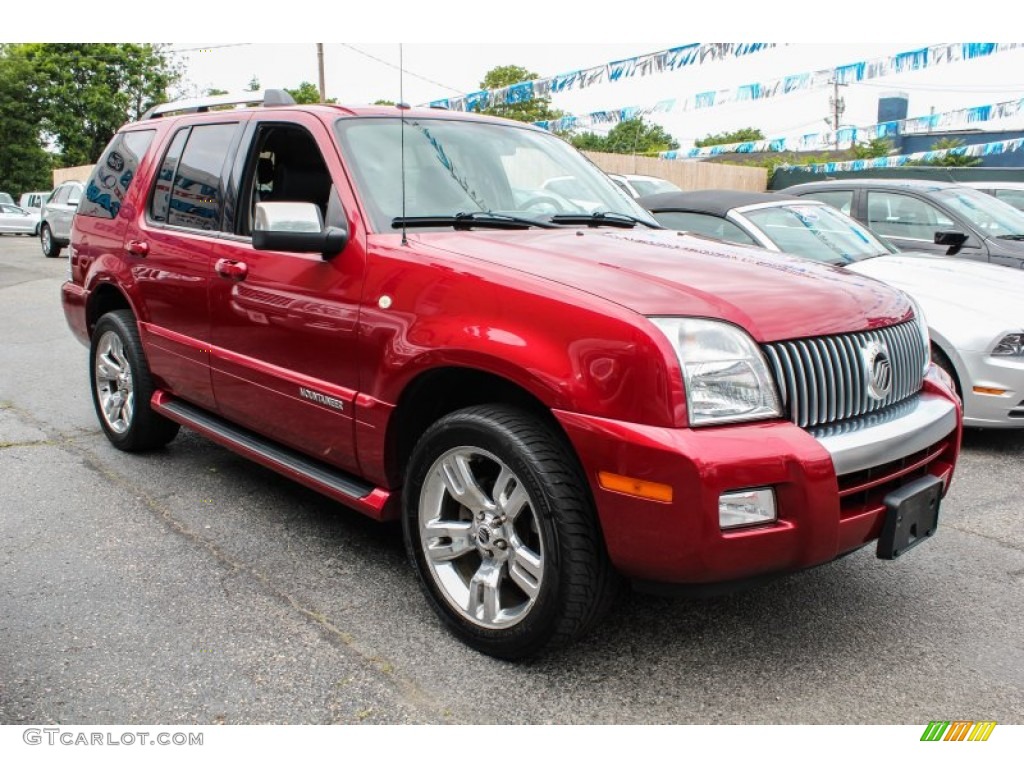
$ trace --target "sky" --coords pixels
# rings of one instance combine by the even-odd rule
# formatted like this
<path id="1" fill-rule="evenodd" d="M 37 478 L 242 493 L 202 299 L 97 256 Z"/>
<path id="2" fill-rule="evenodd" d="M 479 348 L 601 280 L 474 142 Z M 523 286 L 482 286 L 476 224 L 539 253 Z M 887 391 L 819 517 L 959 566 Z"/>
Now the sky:
<path id="1" fill-rule="evenodd" d="M 661 100 L 898 53 L 939 42 L 935 40 L 907 40 L 902 42 L 841 44 L 797 43 L 731 60 L 690 67 L 671 73 L 634 78 L 555 95 L 552 106 L 572 114 L 637 105 L 651 105 Z M 633 43 L 570 43 L 557 46 L 519 43 L 493 44 L 402 44 L 405 71 L 404 100 L 412 105 L 476 90 L 484 74 L 495 65 L 515 64 L 546 76 L 689 43 L 689 38 Z M 841 88 L 847 109 L 840 123 L 859 126 L 876 123 L 878 96 L 901 91 L 909 96 L 909 117 L 1024 97 L 1024 52 L 1013 51 L 982 60 L 947 65 Z M 316 44 L 239 44 L 211 43 L 173 43 L 186 69 L 185 91 L 192 95 L 210 87 L 242 91 L 254 75 L 264 87 L 296 87 L 302 80 L 317 82 Z M 705 110 L 651 115 L 684 145 L 709 133 L 754 125 L 770 137 L 828 130 L 823 118 L 829 113 L 830 89 L 800 93 L 760 102 L 727 105 Z M 326 93 L 344 103 L 368 103 L 381 98 L 399 101 L 399 44 L 354 43 L 324 43 Z"/>
<path id="2" fill-rule="evenodd" d="M 516 64 L 546 76 L 698 41 L 775 42 L 780 47 L 764 53 L 556 95 L 553 105 L 572 114 L 652 104 L 660 100 L 883 56 L 949 40 L 950 29 L 963 41 L 992 40 L 999 15 L 992 2 L 956 8 L 955 20 L 928 0 L 901 0 L 898 13 L 847 4 L 809 4 L 800 0 L 732 0 L 728 5 L 683 3 L 604 4 L 531 0 L 500 4 L 469 0 L 436 0 L 432 4 L 327 2 L 308 0 L 304 3 L 205 3 L 193 14 L 163 12 L 172 6 L 136 6 L 131 14 L 110 18 L 84 11 L 80 1 L 50 0 L 48 24 L 39 26 L 30 13 L 4 19 L 0 41 L 90 41 L 109 39 L 138 42 L 199 41 L 169 43 L 184 67 L 183 96 L 209 89 L 243 90 L 254 75 L 264 87 L 292 87 L 317 80 L 315 38 L 348 42 L 324 42 L 327 95 L 352 104 L 399 98 L 399 41 L 405 65 L 404 100 L 414 105 L 475 90 L 485 73 L 494 66 Z M 841 89 L 847 106 L 843 125 L 869 125 L 876 122 L 878 96 L 894 91 L 909 94 L 909 117 L 1024 97 L 1024 50 L 977 61 L 934 68 Z M 824 131 L 830 92 L 817 90 L 764 101 L 653 116 L 684 146 L 707 134 L 754 125 L 770 137 Z M 205 43 L 206 33 L 217 31 L 222 36 Z"/>

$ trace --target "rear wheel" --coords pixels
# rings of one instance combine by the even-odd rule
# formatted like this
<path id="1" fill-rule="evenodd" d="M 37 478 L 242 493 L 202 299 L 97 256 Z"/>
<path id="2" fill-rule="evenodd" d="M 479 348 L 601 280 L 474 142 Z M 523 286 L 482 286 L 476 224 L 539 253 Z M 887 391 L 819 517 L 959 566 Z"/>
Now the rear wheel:
<path id="1" fill-rule="evenodd" d="M 527 657 L 577 639 L 599 620 L 614 597 L 617 578 L 607 558 L 586 484 L 574 456 L 556 434 L 538 418 L 524 411 L 496 405 L 467 408 L 440 419 L 421 437 L 410 460 L 404 497 L 403 524 L 407 550 L 432 605 L 450 629 L 466 643 L 484 653 L 508 660 Z"/>
<path id="2" fill-rule="evenodd" d="M 132 452 L 162 447 L 176 436 L 180 426 L 151 410 L 150 401 L 155 389 L 143 351 L 134 316 L 130 310 L 117 310 L 104 315 L 97 323 L 93 333 L 90 354 L 91 381 L 94 405 L 101 425 L 111 443 L 120 450 Z"/>
<path id="3" fill-rule="evenodd" d="M 58 257 L 63 247 L 58 244 L 52 234 L 50 227 L 46 224 L 42 224 L 40 231 L 40 241 L 43 253 L 48 258 L 53 258 Z"/>

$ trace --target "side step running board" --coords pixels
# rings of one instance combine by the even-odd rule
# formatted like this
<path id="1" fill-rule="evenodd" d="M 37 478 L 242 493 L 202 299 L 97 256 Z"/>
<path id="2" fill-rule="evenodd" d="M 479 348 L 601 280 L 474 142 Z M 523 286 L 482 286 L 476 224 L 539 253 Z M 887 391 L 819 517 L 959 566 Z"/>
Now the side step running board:
<path id="1" fill-rule="evenodd" d="M 159 389 L 153 396 L 151 403 L 154 410 L 167 418 L 193 430 L 243 456 L 356 509 L 378 521 L 395 518 L 388 504 L 390 493 L 342 470 L 304 455 L 294 450 L 232 423 L 203 409 L 177 399 Z"/>

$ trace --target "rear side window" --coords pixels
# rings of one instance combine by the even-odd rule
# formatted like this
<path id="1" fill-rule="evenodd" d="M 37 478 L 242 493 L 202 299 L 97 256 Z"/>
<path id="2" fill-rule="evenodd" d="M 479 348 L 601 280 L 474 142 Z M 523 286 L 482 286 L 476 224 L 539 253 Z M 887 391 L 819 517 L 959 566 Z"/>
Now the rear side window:
<path id="1" fill-rule="evenodd" d="M 854 190 L 836 190 L 834 191 L 827 191 L 815 192 L 804 195 L 806 197 L 821 201 L 838 209 L 845 214 L 851 215 Z"/>
<path id="2" fill-rule="evenodd" d="M 85 187 L 85 196 L 79 203 L 77 215 L 111 219 L 117 216 L 141 162 L 155 135 L 155 130 L 145 130 L 117 134 L 112 140 L 96 165 Z"/>
<path id="3" fill-rule="evenodd" d="M 200 125 L 179 131 L 174 138 L 163 161 L 152 200 L 151 213 L 153 219 L 173 225 L 209 231 L 219 229 L 224 197 L 224 186 L 222 174 L 238 124 L 222 124 Z"/>

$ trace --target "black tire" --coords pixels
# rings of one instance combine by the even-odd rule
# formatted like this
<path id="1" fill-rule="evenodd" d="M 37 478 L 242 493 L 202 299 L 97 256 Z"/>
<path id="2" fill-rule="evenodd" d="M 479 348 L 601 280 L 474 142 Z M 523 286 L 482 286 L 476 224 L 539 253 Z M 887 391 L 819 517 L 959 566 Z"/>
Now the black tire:
<path id="1" fill-rule="evenodd" d="M 500 404 L 466 408 L 441 418 L 426 431 L 414 449 L 408 465 L 403 501 L 403 532 L 409 558 L 416 569 L 425 595 L 449 629 L 468 645 L 488 655 L 510 660 L 527 658 L 578 639 L 602 618 L 619 592 L 620 581 L 607 556 L 589 490 L 575 456 L 556 432 L 531 413 Z M 460 523 L 479 527 L 459 541 L 466 553 L 452 558 L 442 565 L 454 564 L 445 574 L 461 573 L 470 594 L 483 569 L 495 565 L 484 553 L 508 558 L 497 566 L 502 582 L 493 593 L 514 602 L 525 597 L 528 604 L 512 626 L 486 626 L 487 607 L 481 605 L 475 619 L 470 617 L 471 596 L 467 606 L 459 607 L 435 570 L 437 557 L 428 560 L 426 541 L 455 549 L 454 539 L 426 535 L 420 529 L 439 497 L 436 507 L 451 510 L 452 517 L 431 519 L 431 523 Z M 501 500 L 514 496 L 521 482 L 528 499 L 509 523 L 490 529 L 475 513 L 455 499 L 442 477 L 441 461 L 463 454 L 473 454 L 481 482 L 477 488 L 486 492 L 488 464 L 493 464 L 491 476 L 501 477 L 502 469 L 512 474 Z M 521 548 L 530 536 L 538 553 L 541 576 L 532 587 L 534 597 L 522 589 Z M 506 546 L 487 552 L 482 528 L 491 537 L 486 546 L 500 545 L 500 535 L 507 539 Z M 486 498 L 499 499 L 496 479 Z M 501 506 L 499 522 L 508 520 Z M 482 582 L 475 587 L 482 592 L 487 588 Z M 443 488 L 440 497 L 430 489 Z M 511 572 L 517 566 L 518 578 Z"/>
<path id="2" fill-rule="evenodd" d="M 955 392 L 959 398 L 963 399 L 963 393 L 960 381 L 952 362 L 942 349 L 933 343 L 931 347 L 931 358 L 933 363 L 944 371 L 953 381 Z"/>
<path id="3" fill-rule="evenodd" d="M 130 453 L 163 447 L 177 435 L 180 425 L 165 418 L 152 410 L 150 401 L 155 389 L 138 333 L 135 317 L 130 310 L 116 310 L 103 315 L 97 323 L 93 332 L 89 358 L 91 386 L 94 406 L 100 423 L 107 437 L 116 448 Z M 132 401 L 131 411 L 127 418 L 120 418 L 128 412 L 124 406 L 115 407 L 116 416 L 109 416 L 104 411 L 103 403 L 108 395 L 115 397 L 120 393 L 122 402 Z M 126 369 L 128 373 L 123 382 L 101 382 L 101 378 Z M 104 365 L 103 370 L 97 367 L 98 356 L 102 365 L 106 361 L 114 365 Z M 119 351 L 115 354 L 111 348 L 112 344 Z"/>
<path id="4" fill-rule="evenodd" d="M 63 247 L 57 241 L 53 236 L 50 227 L 46 224 L 42 224 L 40 230 L 40 242 L 43 253 L 47 258 L 54 258 L 58 257 Z"/>

